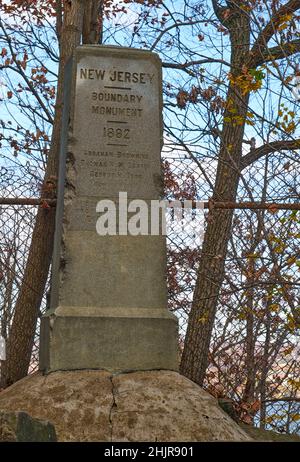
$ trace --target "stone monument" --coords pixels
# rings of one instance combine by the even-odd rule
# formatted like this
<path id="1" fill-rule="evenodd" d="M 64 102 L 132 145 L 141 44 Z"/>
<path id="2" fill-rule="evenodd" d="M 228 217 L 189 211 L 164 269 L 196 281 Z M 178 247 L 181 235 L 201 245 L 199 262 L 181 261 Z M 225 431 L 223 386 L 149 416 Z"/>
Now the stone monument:
<path id="1" fill-rule="evenodd" d="M 162 145 L 162 104 L 161 63 L 158 55 L 145 51 L 119 47 L 90 45 L 79 47 L 66 70 L 66 88 L 59 182 L 54 255 L 53 259 L 50 307 L 42 319 L 41 330 L 40 369 L 44 371 L 83 369 L 105 369 L 111 371 L 162 369 L 178 370 L 177 335 L 177 320 L 167 309 L 166 272 L 166 243 L 164 234 L 148 235 L 144 229 L 140 235 L 128 235 L 126 218 L 119 202 L 119 192 L 129 201 L 143 199 L 147 204 L 162 197 L 161 149 Z M 100 216 L 98 202 L 105 199 L 116 204 L 116 234 L 98 235 L 96 227 Z"/>
<path id="2" fill-rule="evenodd" d="M 177 319 L 167 311 L 166 276 L 166 237 L 154 227 L 155 232 L 148 236 L 143 223 L 141 234 L 125 232 L 130 220 L 136 221 L 134 207 L 160 198 L 162 191 L 160 156 L 162 138 L 161 103 L 161 62 L 155 54 L 138 50 L 101 46 L 83 46 L 78 48 L 66 71 L 63 132 L 58 193 L 56 229 L 52 271 L 51 302 L 41 324 L 40 371 L 21 380 L 0 393 L 0 418 L 5 415 L 4 441 L 13 438 L 6 430 L 8 418 L 26 412 L 30 418 L 54 423 L 58 441 L 151 442 L 224 441 L 251 441 L 250 437 L 219 407 L 217 401 L 200 387 L 177 372 Z M 105 216 L 103 204 L 115 204 L 116 233 L 98 233 L 99 218 Z M 131 205 L 128 215 L 124 218 L 121 205 L 125 192 Z M 31 425 L 28 432 L 21 440 L 32 440 Z M 148 225 L 154 225 L 151 213 Z"/>

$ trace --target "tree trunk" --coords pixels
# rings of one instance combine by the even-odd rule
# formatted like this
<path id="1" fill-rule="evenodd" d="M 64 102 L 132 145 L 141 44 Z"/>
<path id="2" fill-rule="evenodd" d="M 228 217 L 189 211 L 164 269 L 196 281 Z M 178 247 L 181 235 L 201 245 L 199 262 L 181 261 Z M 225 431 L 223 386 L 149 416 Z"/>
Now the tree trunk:
<path id="1" fill-rule="evenodd" d="M 247 272 L 248 272 L 246 284 L 249 285 L 249 289 L 247 290 L 246 317 L 246 357 L 245 361 L 246 377 L 246 382 L 242 400 L 243 401 L 251 404 L 254 400 L 255 384 L 256 371 L 255 362 L 255 339 L 254 330 L 255 326 L 254 321 L 254 281 L 255 263 L 255 259 L 250 257 L 249 265 L 248 263 L 247 268 Z M 251 416 L 251 417 L 253 421 L 253 416 Z"/>
<path id="2" fill-rule="evenodd" d="M 14 315 L 7 342 L 7 358 L 3 368 L 1 380 L 3 388 L 26 376 L 28 372 L 39 311 L 47 280 L 52 256 L 53 240 L 55 225 L 55 208 L 47 208 L 39 207 L 34 228 L 27 262 L 20 291 L 16 302 Z M 55 114 L 51 146 L 46 169 L 42 195 L 49 198 L 55 196 L 56 182 L 58 169 L 63 101 L 64 69 L 66 62 L 80 42 L 82 28 L 83 6 L 83 0 L 69 0 L 64 2 L 64 14 L 60 40 L 60 57 Z"/>
<path id="3" fill-rule="evenodd" d="M 224 277 L 225 260 L 232 224 L 233 210 L 218 210 L 212 209 L 209 214 L 207 228 L 203 242 L 192 306 L 190 314 L 180 369 L 182 374 L 202 386 L 208 362 L 210 340 L 215 318 L 219 293 Z M 249 98 L 249 93 L 245 94 L 238 87 L 231 82 L 228 89 L 227 98 L 216 178 L 213 196 L 212 200 L 225 201 L 235 201 L 240 175 L 240 162 L 242 154 L 242 145 Z M 234 77 L 241 74 L 242 65 L 247 65 L 249 58 L 249 48 L 250 34 L 249 19 L 243 10 L 233 7 L 225 26 L 230 30 L 231 46 L 231 72 Z"/>
<path id="4" fill-rule="evenodd" d="M 103 7 L 104 3 L 103 0 L 86 0 L 85 5 L 83 21 L 82 40 L 83 44 L 95 44 L 102 43 L 102 37 L 103 15 Z"/>

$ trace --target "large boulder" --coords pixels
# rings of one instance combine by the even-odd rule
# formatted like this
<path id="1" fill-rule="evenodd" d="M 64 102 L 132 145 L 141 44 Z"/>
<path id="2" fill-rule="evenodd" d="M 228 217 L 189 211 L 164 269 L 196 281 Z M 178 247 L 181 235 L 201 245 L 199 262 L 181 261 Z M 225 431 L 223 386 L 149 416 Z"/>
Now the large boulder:
<path id="1" fill-rule="evenodd" d="M 85 370 L 81 371 L 58 371 L 45 376 L 39 373 L 26 377 L 0 393 L 0 411 L 25 411 L 32 417 L 49 421 L 54 424 L 58 441 L 103 441 L 107 442 L 144 441 L 175 442 L 186 441 L 249 441 L 253 440 L 218 406 L 217 401 L 197 385 L 179 374 L 171 371 L 149 371 L 115 374 L 106 371 Z"/>

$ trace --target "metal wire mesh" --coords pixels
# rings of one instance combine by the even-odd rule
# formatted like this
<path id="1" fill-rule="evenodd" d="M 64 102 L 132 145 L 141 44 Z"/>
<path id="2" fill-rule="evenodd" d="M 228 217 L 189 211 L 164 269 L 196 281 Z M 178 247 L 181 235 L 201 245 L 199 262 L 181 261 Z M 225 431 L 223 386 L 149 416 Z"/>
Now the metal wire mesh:
<path id="1" fill-rule="evenodd" d="M 226 273 L 220 296 L 214 328 L 211 340 L 209 363 L 205 381 L 205 388 L 216 397 L 232 399 L 237 413 L 241 419 L 249 423 L 281 432 L 300 433 L 300 393 L 299 338 L 294 314 L 299 312 L 300 259 L 299 242 L 300 234 L 298 213 L 291 211 L 237 210 L 234 215 L 232 234 L 226 261 Z M 168 276 L 169 309 L 177 315 L 179 322 L 179 342 L 182 349 L 192 301 L 201 246 L 201 237 L 206 225 L 208 211 L 198 210 L 185 215 L 169 209 L 167 213 Z M 1 335 L 7 338 L 17 296 L 26 262 L 36 210 L 34 206 L 1 205 L 0 210 L 0 300 Z M 280 167 L 282 161 L 277 155 L 276 164 L 261 162 L 245 173 L 236 200 L 296 202 L 298 198 L 296 164 Z M 167 198 L 184 200 L 193 199 L 207 199 L 212 192 L 197 164 L 188 158 L 177 148 L 166 146 L 164 152 L 165 194 Z M 39 183 L 11 167 L 2 167 L 0 181 L 0 197 L 39 197 Z M 30 373 L 38 368 L 38 322 L 30 369 Z M 205 166 L 205 171 L 213 178 L 216 165 Z M 46 302 L 44 297 L 39 315 L 44 311 Z"/>
<path id="2" fill-rule="evenodd" d="M 226 260 L 226 273 L 219 300 L 214 328 L 210 345 L 209 366 L 206 373 L 205 388 L 217 398 L 229 398 L 233 400 L 236 413 L 243 421 L 265 428 L 288 433 L 300 433 L 300 378 L 299 315 L 300 253 L 299 246 L 300 230 L 299 211 L 279 211 L 275 208 L 272 212 L 263 210 L 235 210 L 232 233 Z M 169 288 L 169 308 L 178 315 L 180 330 L 180 343 L 183 344 L 194 289 L 198 260 L 202 248 L 194 245 L 195 236 L 189 235 L 174 223 L 168 234 L 169 266 L 168 276 Z M 240 184 L 237 201 L 280 202 L 298 202 L 299 198 L 297 179 L 297 162 L 287 164 L 280 155 L 274 160 L 257 163 L 245 173 Z M 195 163 L 186 159 L 181 163 L 176 150 L 172 159 L 172 151 L 166 157 L 167 184 L 172 185 L 170 189 L 184 199 L 184 191 L 193 191 L 196 198 L 208 196 L 212 193 Z M 199 230 L 204 226 L 203 215 L 198 217 Z"/>
<path id="3" fill-rule="evenodd" d="M 37 209 L 35 206 L 10 205 L 0 205 L 0 317 L 1 335 L 4 339 L 8 339 L 11 323 L 13 318 L 15 305 L 23 278 L 25 267 L 30 246 L 33 227 Z M 12 166 L 1 166 L 0 179 L 0 198 L 38 197 L 39 191 L 39 184 L 26 169 L 22 171 L 21 167 L 15 168 Z M 41 316 L 45 309 L 46 304 L 46 300 L 44 295 L 42 302 L 38 319 L 32 354 L 32 358 L 29 372 L 34 372 L 38 367 L 39 329 L 39 321 Z"/>

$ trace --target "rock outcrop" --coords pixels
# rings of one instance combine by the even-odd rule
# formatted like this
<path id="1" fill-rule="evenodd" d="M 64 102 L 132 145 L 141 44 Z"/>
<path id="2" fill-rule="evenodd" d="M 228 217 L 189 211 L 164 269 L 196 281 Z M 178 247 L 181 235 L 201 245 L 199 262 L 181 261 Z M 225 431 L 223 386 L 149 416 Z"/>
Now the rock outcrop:
<path id="1" fill-rule="evenodd" d="M 24 411 L 34 418 L 50 421 L 55 427 L 58 441 L 112 441 L 116 442 L 141 441 L 153 442 L 208 441 L 252 441 L 251 437 L 219 407 L 217 401 L 200 387 L 178 373 L 170 371 L 149 371 L 115 374 L 106 371 L 88 370 L 79 371 L 60 371 L 45 375 L 36 373 L 21 380 L 0 393 L 0 410 L 8 412 Z"/>

